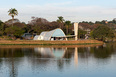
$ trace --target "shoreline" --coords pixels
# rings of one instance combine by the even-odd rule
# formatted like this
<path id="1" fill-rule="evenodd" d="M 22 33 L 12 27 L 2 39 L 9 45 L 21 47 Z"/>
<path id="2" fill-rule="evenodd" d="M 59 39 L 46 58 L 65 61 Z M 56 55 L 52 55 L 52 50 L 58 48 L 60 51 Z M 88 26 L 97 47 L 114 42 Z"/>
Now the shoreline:
<path id="1" fill-rule="evenodd" d="M 68 48 L 66 47 L 71 48 L 73 48 L 78 47 L 76 48 L 87 47 L 94 47 L 104 45 L 102 44 L 91 44 L 89 45 L 22 45 L 24 46 L 20 45 L 0 45 L 0 48 L 38 48 L 38 47 L 42 48 L 46 47 L 47 48 Z"/>
<path id="2" fill-rule="evenodd" d="M 0 40 L 0 45 L 84 45 L 97 44 L 103 44 L 103 42 L 102 41 L 94 40 L 84 40 L 70 41 L 41 41 L 27 40 Z"/>

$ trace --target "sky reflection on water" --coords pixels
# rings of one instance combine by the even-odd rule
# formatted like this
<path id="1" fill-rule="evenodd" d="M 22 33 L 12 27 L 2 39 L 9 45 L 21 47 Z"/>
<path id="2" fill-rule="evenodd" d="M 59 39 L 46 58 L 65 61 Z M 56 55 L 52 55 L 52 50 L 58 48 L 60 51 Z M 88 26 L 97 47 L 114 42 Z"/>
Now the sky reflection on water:
<path id="1" fill-rule="evenodd" d="M 42 47 L 28 48 L 0 48 L 0 77 L 40 77 L 62 77 L 116 77 L 116 66 L 115 68 L 116 60 L 116 44 L 108 44 L 103 46 L 87 47 L 77 47 L 73 48 L 67 47 L 60 48 L 54 47 L 56 48 L 50 47 L 45 47 L 47 48 Z"/>

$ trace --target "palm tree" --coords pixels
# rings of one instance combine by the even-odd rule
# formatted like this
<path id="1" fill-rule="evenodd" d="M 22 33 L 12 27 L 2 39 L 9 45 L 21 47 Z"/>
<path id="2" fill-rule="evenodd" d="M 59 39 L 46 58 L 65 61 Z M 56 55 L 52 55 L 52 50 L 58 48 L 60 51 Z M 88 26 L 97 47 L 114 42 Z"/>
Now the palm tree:
<path id="1" fill-rule="evenodd" d="M 71 21 L 65 21 L 66 30 L 66 34 L 68 34 L 68 30 L 69 26 L 73 25 L 71 23 Z"/>
<path id="2" fill-rule="evenodd" d="M 64 20 L 62 16 L 59 16 L 57 22 L 61 23 L 60 28 L 62 28 L 64 23 Z"/>
<path id="3" fill-rule="evenodd" d="M 12 18 L 12 28 L 13 26 L 14 16 L 18 15 L 18 11 L 14 8 L 10 8 L 12 9 L 9 9 L 8 13 L 9 12 L 8 16 L 9 14 Z"/>

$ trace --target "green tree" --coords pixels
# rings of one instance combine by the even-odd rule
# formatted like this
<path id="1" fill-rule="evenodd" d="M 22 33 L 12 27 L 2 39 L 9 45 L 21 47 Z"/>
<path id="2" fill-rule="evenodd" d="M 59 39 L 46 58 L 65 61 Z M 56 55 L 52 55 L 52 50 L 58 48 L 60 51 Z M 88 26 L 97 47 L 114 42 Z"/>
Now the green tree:
<path id="1" fill-rule="evenodd" d="M 71 21 L 65 21 L 66 33 L 67 35 L 68 33 L 69 26 L 73 25 L 71 23 Z"/>
<path id="2" fill-rule="evenodd" d="M 40 26 L 35 25 L 33 28 L 34 33 L 40 34 L 43 30 L 40 28 Z"/>
<path id="3" fill-rule="evenodd" d="M 57 22 L 61 24 L 60 27 L 62 29 L 64 22 L 65 21 L 63 17 L 61 16 L 59 16 Z"/>
<path id="4" fill-rule="evenodd" d="M 3 23 L 0 19 L 0 25 Z"/>
<path id="5" fill-rule="evenodd" d="M 0 20 L 0 35 L 3 35 L 4 33 L 5 28 L 5 24 Z"/>
<path id="6" fill-rule="evenodd" d="M 12 28 L 13 26 L 14 16 L 18 15 L 18 11 L 14 8 L 10 8 L 12 9 L 9 9 L 8 13 L 9 12 L 8 16 L 9 14 L 12 18 Z"/>
<path id="7" fill-rule="evenodd" d="M 90 34 L 91 34 L 91 37 L 99 39 L 103 41 L 104 41 L 108 38 L 113 38 L 114 37 L 114 33 L 113 33 L 112 29 L 105 25 L 101 25 L 99 26 L 93 30 Z"/>
<path id="8" fill-rule="evenodd" d="M 7 28 L 6 27 L 5 31 L 7 34 L 8 35 L 12 35 L 12 36 L 17 38 L 22 37 L 20 36 L 24 33 L 24 29 L 23 31 L 22 28 L 15 26 Z"/>
<path id="9" fill-rule="evenodd" d="M 78 37 L 81 38 L 85 38 L 85 35 L 87 32 L 81 29 L 79 29 L 78 32 Z"/>

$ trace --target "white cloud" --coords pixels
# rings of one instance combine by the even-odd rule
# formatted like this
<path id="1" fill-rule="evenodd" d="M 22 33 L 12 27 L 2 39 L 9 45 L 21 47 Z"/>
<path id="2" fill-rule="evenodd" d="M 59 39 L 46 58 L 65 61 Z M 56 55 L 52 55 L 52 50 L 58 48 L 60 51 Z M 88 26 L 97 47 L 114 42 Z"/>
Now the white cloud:
<path id="1" fill-rule="evenodd" d="M 47 4 L 42 6 L 36 5 L 28 5 L 21 7 L 15 8 L 19 11 L 19 15 L 15 18 L 19 18 L 18 19 L 27 23 L 30 19 L 31 21 L 31 17 L 33 16 L 38 17 L 42 17 L 48 19 L 49 21 L 53 21 L 57 19 L 57 16 L 62 16 L 67 20 L 71 20 L 73 22 L 88 21 L 104 20 L 112 20 L 115 15 L 116 17 L 116 8 L 105 8 L 97 6 L 84 6 L 80 7 L 82 6 L 70 7 L 60 7 L 61 4 L 62 5 L 69 4 L 72 2 L 69 2 L 65 3 L 61 3 L 55 4 L 57 3 Z M 0 15 L 1 15 L 0 19 L 4 21 L 8 20 L 10 17 L 7 12 L 9 8 L 0 8 Z M 57 6 L 58 4 L 59 6 Z"/>

